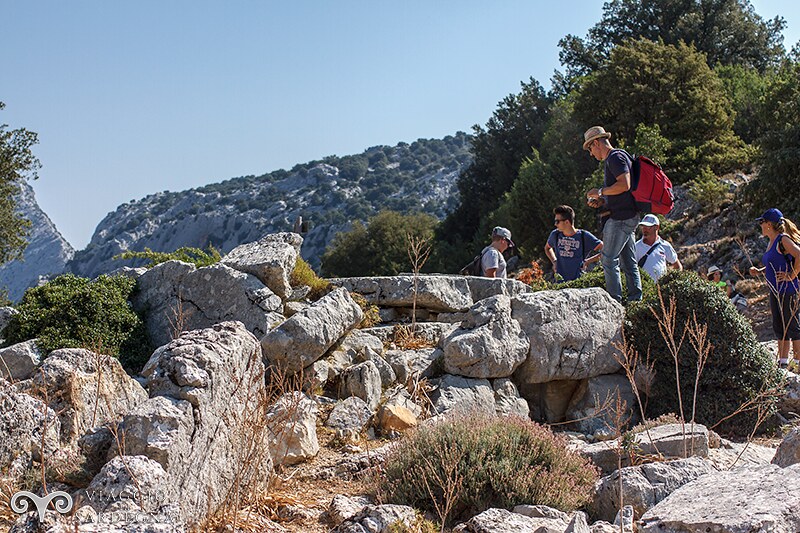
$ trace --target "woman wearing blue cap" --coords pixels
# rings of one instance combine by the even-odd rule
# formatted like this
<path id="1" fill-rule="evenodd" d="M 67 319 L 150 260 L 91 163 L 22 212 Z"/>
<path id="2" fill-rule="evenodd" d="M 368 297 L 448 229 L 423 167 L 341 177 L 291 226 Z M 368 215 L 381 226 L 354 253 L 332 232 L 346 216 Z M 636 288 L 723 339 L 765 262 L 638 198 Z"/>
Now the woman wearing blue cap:
<path id="1" fill-rule="evenodd" d="M 779 209 L 771 208 L 756 220 L 760 223 L 762 235 L 769 239 L 769 244 L 762 260 L 764 267 L 758 268 L 754 266 L 750 268 L 750 275 L 764 274 L 767 280 L 772 315 L 773 329 L 778 340 L 778 351 L 779 365 L 783 368 L 788 367 L 788 354 L 791 346 L 796 363 L 800 364 L 800 296 L 800 283 L 797 278 L 800 273 L 800 248 L 797 243 L 800 242 L 800 231 L 794 223 L 784 217 Z"/>

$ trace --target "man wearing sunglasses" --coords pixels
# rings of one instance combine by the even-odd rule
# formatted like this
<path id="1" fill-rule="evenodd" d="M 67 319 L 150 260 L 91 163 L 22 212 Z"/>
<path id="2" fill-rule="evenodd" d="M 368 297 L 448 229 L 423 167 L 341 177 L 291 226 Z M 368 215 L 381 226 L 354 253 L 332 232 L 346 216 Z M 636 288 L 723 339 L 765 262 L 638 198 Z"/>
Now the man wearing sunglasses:
<path id="1" fill-rule="evenodd" d="M 635 259 L 635 232 L 639 222 L 638 210 L 631 190 L 631 173 L 632 161 L 625 151 L 614 149 L 610 142 L 611 135 L 600 126 L 595 126 L 585 131 L 583 147 L 593 157 L 599 161 L 604 161 L 604 187 L 590 189 L 587 193 L 587 202 L 591 205 L 601 198 L 605 198 L 610 217 L 603 228 L 603 239 L 604 245 L 601 262 L 603 266 L 607 292 L 618 301 L 622 302 L 622 293 L 620 265 L 625 273 L 627 283 L 628 301 L 640 301 L 642 296 L 641 281 L 637 263 Z"/>
<path id="2" fill-rule="evenodd" d="M 554 209 L 554 221 L 555 229 L 550 233 L 545 248 L 545 253 L 552 264 L 556 280 L 560 282 L 577 279 L 585 270 L 589 264 L 596 262 L 601 258 L 599 253 L 603 247 L 603 242 L 598 239 L 592 233 L 582 229 L 576 229 L 574 225 L 575 213 L 571 206 L 561 205 Z"/>

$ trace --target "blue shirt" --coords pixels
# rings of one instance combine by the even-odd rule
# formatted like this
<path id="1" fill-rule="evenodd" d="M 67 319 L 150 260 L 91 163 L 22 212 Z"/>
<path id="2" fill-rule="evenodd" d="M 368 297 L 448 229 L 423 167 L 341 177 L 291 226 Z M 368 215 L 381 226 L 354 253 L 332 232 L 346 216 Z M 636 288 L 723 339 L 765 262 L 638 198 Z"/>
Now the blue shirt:
<path id="1" fill-rule="evenodd" d="M 557 259 L 556 266 L 556 271 L 563 279 L 563 281 L 570 281 L 578 278 L 581 274 L 581 267 L 585 258 L 602 242 L 590 232 L 580 229 L 572 236 L 567 236 L 558 230 L 553 230 L 549 236 L 547 242 L 554 251 Z"/>
<path id="2" fill-rule="evenodd" d="M 799 286 L 798 278 L 789 282 L 785 281 L 777 282 L 776 272 L 791 272 L 793 267 L 793 256 L 781 254 L 778 246 L 785 234 L 779 234 L 776 238 L 773 243 L 762 257 L 762 263 L 765 267 L 764 273 L 772 293 L 783 294 L 794 294 L 798 292 Z"/>
<path id="3" fill-rule="evenodd" d="M 615 149 L 610 152 L 605 161 L 604 168 L 604 187 L 610 187 L 616 183 L 617 177 L 625 173 L 632 174 L 632 161 L 626 152 L 622 150 Z M 637 215 L 638 211 L 634 197 L 630 190 L 619 194 L 606 196 L 607 207 L 611 212 L 611 218 L 615 220 L 627 220 Z"/>

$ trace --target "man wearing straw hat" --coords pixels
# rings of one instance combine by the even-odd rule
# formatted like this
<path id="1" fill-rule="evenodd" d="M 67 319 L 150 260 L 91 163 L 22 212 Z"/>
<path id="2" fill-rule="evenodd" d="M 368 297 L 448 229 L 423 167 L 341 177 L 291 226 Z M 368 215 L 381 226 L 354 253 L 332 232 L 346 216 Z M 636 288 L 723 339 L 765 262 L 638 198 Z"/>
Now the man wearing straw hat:
<path id="1" fill-rule="evenodd" d="M 614 149 L 610 142 L 611 134 L 605 131 L 602 126 L 593 126 L 584 133 L 583 148 L 599 161 L 604 161 L 604 187 L 590 189 L 587 193 L 587 199 L 591 206 L 604 197 L 610 216 L 603 229 L 603 246 L 601 262 L 604 270 L 606 289 L 613 298 L 621 302 L 622 296 L 620 265 L 625 273 L 627 285 L 628 301 L 641 300 L 642 293 L 640 276 L 635 256 L 635 232 L 639 222 L 638 210 L 631 190 L 631 173 L 632 161 L 625 151 Z"/>

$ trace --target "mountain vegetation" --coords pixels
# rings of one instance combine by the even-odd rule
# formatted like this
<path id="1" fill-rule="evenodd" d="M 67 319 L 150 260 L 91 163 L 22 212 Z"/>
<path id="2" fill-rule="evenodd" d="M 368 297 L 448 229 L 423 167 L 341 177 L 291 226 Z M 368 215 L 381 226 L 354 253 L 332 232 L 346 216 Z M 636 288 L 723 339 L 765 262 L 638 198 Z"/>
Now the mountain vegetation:
<path id="1" fill-rule="evenodd" d="M 257 240 L 267 233 L 292 230 L 300 219 L 304 241 L 302 253 L 312 266 L 319 269 L 321 256 L 336 234 L 348 229 L 357 221 L 365 222 L 382 211 L 425 214 L 440 219 L 457 204 L 453 192 L 456 178 L 471 162 L 469 134 L 458 133 L 441 139 L 423 139 L 394 146 L 375 146 L 360 154 L 340 157 L 333 156 L 258 176 L 245 176 L 181 192 L 164 191 L 121 205 L 99 224 L 87 248 L 77 253 L 66 269 L 78 275 L 90 277 L 113 270 L 125 264 L 138 265 L 147 261 L 130 254 L 128 261 L 113 258 L 126 252 L 141 253 L 148 249 L 155 253 L 167 253 L 183 247 L 207 249 L 210 245 L 224 254 L 240 244 Z"/>

